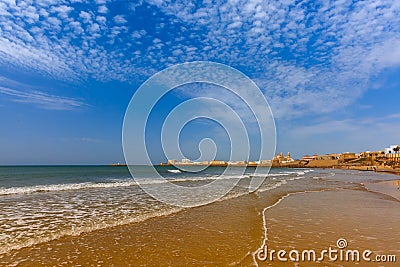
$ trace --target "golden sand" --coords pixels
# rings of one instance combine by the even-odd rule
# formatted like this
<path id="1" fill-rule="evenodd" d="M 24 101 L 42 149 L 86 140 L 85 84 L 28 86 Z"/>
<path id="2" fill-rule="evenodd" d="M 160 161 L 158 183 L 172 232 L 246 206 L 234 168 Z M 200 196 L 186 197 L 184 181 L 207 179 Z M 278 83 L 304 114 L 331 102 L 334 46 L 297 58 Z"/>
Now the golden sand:
<path id="1" fill-rule="evenodd" d="M 305 261 L 293 262 L 280 262 L 276 257 L 271 261 L 259 261 L 259 266 L 308 266 L 397 266 L 400 259 L 400 234 L 398 230 L 400 219 L 400 202 L 386 196 L 359 190 L 340 190 L 315 193 L 297 194 L 285 199 L 275 207 L 266 212 L 266 221 L 268 238 L 266 243 L 269 250 L 284 250 L 288 253 L 292 250 L 302 251 L 313 249 L 318 253 L 330 247 L 339 251 L 337 247 L 337 241 L 344 238 L 347 242 L 347 247 L 342 251 L 351 250 L 358 250 L 362 252 L 370 249 L 373 253 L 370 258 L 374 260 L 374 255 L 397 255 L 397 263 L 387 263 L 368 262 L 361 260 L 355 263 L 350 256 L 349 261 L 343 260 L 330 261 L 328 257 L 319 263 L 308 261 L 307 256 Z"/>
<path id="2" fill-rule="evenodd" d="M 15 264 L 22 266 L 254 266 L 253 252 L 257 251 L 264 239 L 263 212 L 265 208 L 276 203 L 286 194 L 305 190 L 301 187 L 311 188 L 304 180 L 290 183 L 275 190 L 245 196 L 183 211 L 172 215 L 150 219 L 143 222 L 92 232 L 76 237 L 67 237 L 16 251 L 0 256 L 0 265 L 9 266 Z M 393 253 L 400 259 L 400 232 L 398 226 L 400 219 L 400 202 L 392 197 L 370 192 L 353 184 L 344 189 L 314 193 L 306 193 L 294 194 L 284 199 L 265 213 L 268 230 L 268 247 L 275 249 L 323 249 L 335 245 L 338 238 L 345 238 L 352 249 L 369 249 L 376 253 Z M 261 266 L 316 266 L 318 263 L 282 263 L 274 262 L 256 262 Z M 365 266 L 365 264 L 323 262 L 320 266 Z M 322 181 L 316 180 L 315 190 L 323 190 L 325 186 Z M 388 264 L 381 265 L 374 263 L 369 266 L 397 266 Z"/>

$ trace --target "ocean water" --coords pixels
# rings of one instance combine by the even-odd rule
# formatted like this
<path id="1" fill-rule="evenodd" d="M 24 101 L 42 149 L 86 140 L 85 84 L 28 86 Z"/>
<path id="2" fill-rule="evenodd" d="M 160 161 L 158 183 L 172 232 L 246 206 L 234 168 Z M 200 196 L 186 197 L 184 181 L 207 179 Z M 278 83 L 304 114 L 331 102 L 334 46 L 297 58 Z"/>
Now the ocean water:
<path id="1" fill-rule="evenodd" d="M 179 212 L 182 208 L 168 205 L 152 198 L 143 191 L 131 176 L 126 166 L 26 166 L 0 167 L 0 254 L 67 236 L 73 236 L 99 229 L 103 229 L 119 225 L 142 221 L 150 218 Z M 211 167 L 200 172 L 181 172 L 172 166 L 161 166 L 156 168 L 160 174 L 171 182 L 184 186 L 198 186 L 221 178 L 220 174 L 224 171 L 224 167 Z M 259 190 L 266 191 L 280 186 L 290 180 L 305 178 L 313 170 L 305 169 L 272 169 Z M 231 175 L 231 178 L 242 178 L 236 187 L 222 199 L 237 197 L 248 193 L 248 184 L 253 175 L 254 168 L 248 168 L 244 174 Z M 134 166 L 146 183 L 157 188 L 162 182 L 159 178 L 146 175 L 146 168 L 142 166 Z M 269 173 L 267 168 L 264 173 Z"/>

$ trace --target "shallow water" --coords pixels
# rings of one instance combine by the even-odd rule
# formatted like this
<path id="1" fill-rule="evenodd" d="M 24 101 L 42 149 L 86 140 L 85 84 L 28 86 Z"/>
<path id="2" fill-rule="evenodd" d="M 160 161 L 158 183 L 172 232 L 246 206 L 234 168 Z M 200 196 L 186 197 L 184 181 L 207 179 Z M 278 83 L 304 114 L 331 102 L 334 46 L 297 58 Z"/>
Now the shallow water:
<path id="1" fill-rule="evenodd" d="M 397 228 L 400 220 L 400 202 L 384 195 L 376 194 L 363 190 L 353 190 L 345 189 L 340 190 L 301 194 L 294 194 L 287 198 L 283 199 L 277 208 L 272 208 L 265 212 L 267 235 L 266 246 L 269 257 L 264 261 L 257 260 L 258 266 L 292 266 L 296 264 L 303 266 L 397 266 L 400 255 L 400 233 Z M 291 250 L 299 251 L 300 255 L 305 250 L 312 250 L 316 252 L 316 258 L 321 261 L 310 261 L 307 257 L 303 260 L 299 257 L 297 262 L 290 260 L 288 254 Z M 379 263 L 375 261 L 375 255 L 396 255 L 397 262 L 383 262 Z M 271 257 L 271 250 L 285 250 L 287 262 L 280 261 L 275 254 Z M 327 253 L 321 258 L 321 251 L 329 248 L 337 250 L 337 260 L 333 253 L 331 259 Z M 359 251 L 359 258 L 350 256 L 346 259 L 346 252 L 351 251 Z M 366 250 L 371 250 L 371 255 L 367 257 L 372 261 L 367 261 L 362 258 L 362 253 Z M 342 240 L 343 248 L 338 246 L 338 240 Z M 344 256 L 340 259 L 340 250 Z"/>
<path id="2" fill-rule="evenodd" d="M 56 239 L 65 236 L 71 236 L 106 228 L 145 220 L 150 218 L 178 212 L 183 208 L 168 205 L 156 200 L 143 192 L 134 179 L 130 175 L 127 167 L 95 166 L 41 166 L 39 167 L 0 167 L 0 254 L 13 250 Z M 157 169 L 170 182 L 184 186 L 197 186 L 208 183 L 216 179 L 234 179 L 243 178 L 236 187 L 224 198 L 231 198 L 248 193 L 246 186 L 254 169 L 249 169 L 242 175 L 233 173 L 229 176 L 219 177 L 224 168 L 209 168 L 201 172 L 194 173 L 188 172 L 180 172 L 172 167 L 164 166 Z M 276 169 L 271 171 L 261 190 L 266 190 L 277 187 L 291 179 L 303 177 L 308 170 L 292 170 Z M 164 181 L 157 177 L 153 177 L 144 166 L 135 166 L 140 174 L 141 184 L 149 185 L 157 189 Z M 209 193 L 205 190 L 202 194 Z"/>

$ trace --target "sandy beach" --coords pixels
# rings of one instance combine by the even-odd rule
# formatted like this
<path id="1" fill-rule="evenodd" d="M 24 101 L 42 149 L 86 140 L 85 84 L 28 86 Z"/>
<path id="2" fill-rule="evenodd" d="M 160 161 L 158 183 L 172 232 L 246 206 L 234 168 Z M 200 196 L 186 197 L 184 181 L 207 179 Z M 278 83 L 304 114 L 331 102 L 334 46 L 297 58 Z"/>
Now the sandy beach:
<path id="1" fill-rule="evenodd" d="M 257 251 L 266 244 L 269 249 L 299 250 L 310 249 L 320 251 L 329 247 L 336 248 L 337 239 L 343 238 L 347 241 L 348 249 L 371 250 L 373 254 L 396 255 L 398 261 L 400 256 L 400 235 L 397 229 L 400 218 L 400 201 L 390 194 L 397 191 L 399 181 L 378 181 L 397 178 L 396 176 L 362 172 L 338 171 L 322 178 L 315 175 L 297 180 L 293 180 L 275 189 L 254 193 L 231 199 L 220 201 L 204 206 L 185 210 L 171 215 L 153 218 L 144 221 L 62 238 L 13 251 L 0 255 L 0 265 L 9 266 L 188 266 L 363 266 L 396 266 L 396 263 L 357 262 L 332 262 L 327 259 L 320 263 L 310 262 L 281 262 L 276 259 L 263 261 L 257 259 Z M 379 191 L 364 185 L 373 182 L 387 189 Z"/>
<path id="2" fill-rule="evenodd" d="M 63 0 L 0 0 L 0 267 L 83 266 L 159 267 L 170 266 L 299 266 L 400 267 L 400 0 L 259 1 Z"/>
<path id="3" fill-rule="evenodd" d="M 400 202 L 396 201 L 389 197 L 360 190 L 348 190 L 343 190 L 301 194 L 296 194 L 283 200 L 277 207 L 265 212 L 268 238 L 266 242 L 268 249 L 289 251 L 293 249 L 300 251 L 300 266 L 357 266 L 397 266 L 396 263 L 383 262 L 383 263 L 374 262 L 376 255 L 400 255 L 400 235 L 397 229 L 400 216 Z M 330 261 L 327 255 L 322 262 L 310 262 L 308 256 L 302 262 L 301 251 L 316 250 L 316 258 L 320 257 L 320 251 L 330 248 L 338 250 L 338 260 Z M 346 250 L 356 250 L 360 252 L 359 260 L 350 256 L 341 260 L 337 243 L 339 239 L 348 244 L 342 249 L 346 254 Z M 274 260 L 261 261 L 259 266 L 297 266 L 292 262 L 281 262 L 275 256 Z M 373 252 L 368 261 L 362 259 L 362 253 L 365 249 Z M 295 259 L 297 254 L 293 254 Z"/>

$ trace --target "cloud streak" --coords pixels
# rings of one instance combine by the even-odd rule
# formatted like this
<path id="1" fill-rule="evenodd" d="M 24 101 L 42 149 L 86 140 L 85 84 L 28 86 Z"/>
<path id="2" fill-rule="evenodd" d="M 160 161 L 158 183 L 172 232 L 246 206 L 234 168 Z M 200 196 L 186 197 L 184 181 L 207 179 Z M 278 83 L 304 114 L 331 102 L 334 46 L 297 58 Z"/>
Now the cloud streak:
<path id="1" fill-rule="evenodd" d="M 38 107 L 43 109 L 58 110 L 70 110 L 80 108 L 87 105 L 85 103 L 77 99 L 47 94 L 39 91 L 34 91 L 26 92 L 12 89 L 0 86 L 0 94 L 6 95 L 10 97 L 11 101 L 19 103 L 28 104 L 32 104 Z"/>

